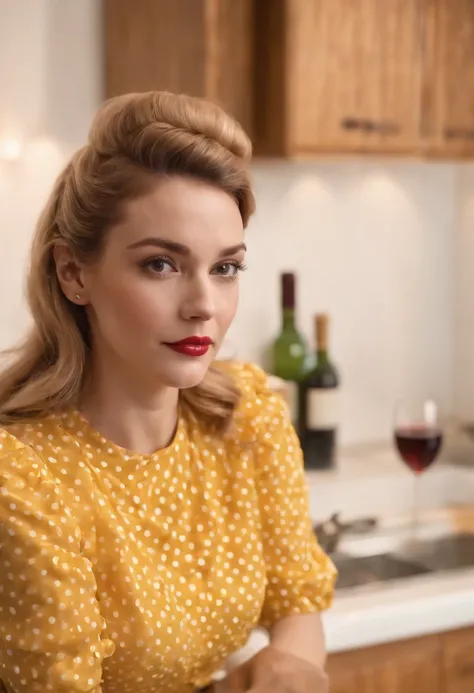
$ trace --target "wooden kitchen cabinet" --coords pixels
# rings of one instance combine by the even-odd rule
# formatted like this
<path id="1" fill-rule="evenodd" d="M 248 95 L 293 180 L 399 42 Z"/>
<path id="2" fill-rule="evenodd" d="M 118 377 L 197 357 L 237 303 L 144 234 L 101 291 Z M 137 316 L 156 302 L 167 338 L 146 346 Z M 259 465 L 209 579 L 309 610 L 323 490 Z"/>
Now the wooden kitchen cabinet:
<path id="1" fill-rule="evenodd" d="M 326 153 L 372 153 L 443 157 L 474 157 L 474 0 L 315 0 L 256 0 L 255 11 L 256 97 L 255 128 L 257 154 L 295 157 Z"/>
<path id="2" fill-rule="evenodd" d="M 474 156 L 474 0 L 437 0 L 439 7 L 438 25 L 439 29 L 438 44 L 439 57 L 438 64 L 438 92 L 437 96 L 438 114 L 437 122 L 438 134 L 436 149 L 440 154 L 458 156 Z"/>
<path id="3" fill-rule="evenodd" d="M 104 0 L 104 21 L 106 64 L 106 98 L 129 92 L 140 92 L 150 90 L 165 90 L 210 98 L 218 102 L 235 115 L 250 134 L 252 129 L 252 72 L 253 0 Z"/>
<path id="4" fill-rule="evenodd" d="M 473 693 L 474 689 L 474 628 L 469 628 L 450 633 L 443 636 L 443 640 L 445 687 L 443 693 Z"/>
<path id="5" fill-rule="evenodd" d="M 256 143 L 258 152 L 269 155 L 302 155 L 317 152 L 412 152 L 419 146 L 423 99 L 423 66 L 431 60 L 430 50 L 434 47 L 429 40 L 431 15 L 425 11 L 427 0 L 269 0 L 259 0 L 256 4 Z"/>
<path id="6" fill-rule="evenodd" d="M 330 682 L 330 693 L 445 693 L 443 679 L 440 638 L 435 636 L 378 646 L 330 656 L 327 669 Z M 448 693 L 456 693 L 454 689 Z"/>
<path id="7" fill-rule="evenodd" d="M 327 671 L 330 682 L 330 693 L 474 693 L 474 628 L 466 628 L 461 630 L 330 655 L 328 659 Z"/>

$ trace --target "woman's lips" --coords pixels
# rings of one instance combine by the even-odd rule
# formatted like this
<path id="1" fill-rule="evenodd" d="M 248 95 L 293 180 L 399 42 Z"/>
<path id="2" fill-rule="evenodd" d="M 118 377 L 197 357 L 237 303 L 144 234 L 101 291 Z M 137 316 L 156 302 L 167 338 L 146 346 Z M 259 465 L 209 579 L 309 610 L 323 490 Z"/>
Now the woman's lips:
<path id="1" fill-rule="evenodd" d="M 202 337 L 194 336 L 172 343 L 165 343 L 165 345 L 177 352 L 189 356 L 199 357 L 206 354 L 213 343 L 212 339 L 208 337 Z"/>

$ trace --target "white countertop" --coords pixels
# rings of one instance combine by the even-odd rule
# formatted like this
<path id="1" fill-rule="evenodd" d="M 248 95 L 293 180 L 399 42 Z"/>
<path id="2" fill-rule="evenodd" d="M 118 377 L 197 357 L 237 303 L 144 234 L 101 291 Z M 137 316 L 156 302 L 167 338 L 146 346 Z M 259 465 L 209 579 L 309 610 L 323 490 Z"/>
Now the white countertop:
<path id="1" fill-rule="evenodd" d="M 397 585 L 393 585 L 344 596 L 343 591 L 336 597 L 332 608 L 323 615 L 323 621 L 328 652 L 335 652 L 353 649 L 466 627 L 474 625 L 474 569 L 456 573 L 446 573 L 421 577 L 399 581 Z"/>

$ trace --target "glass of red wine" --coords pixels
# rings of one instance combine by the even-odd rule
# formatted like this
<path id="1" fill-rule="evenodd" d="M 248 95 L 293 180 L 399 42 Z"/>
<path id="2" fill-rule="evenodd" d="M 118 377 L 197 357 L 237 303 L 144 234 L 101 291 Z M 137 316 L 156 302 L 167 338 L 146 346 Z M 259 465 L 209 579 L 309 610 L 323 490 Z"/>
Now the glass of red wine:
<path id="1" fill-rule="evenodd" d="M 419 401 L 401 403 L 396 407 L 394 434 L 396 447 L 401 458 L 414 474 L 414 491 L 412 529 L 415 538 L 419 525 L 419 487 L 421 476 L 435 461 L 441 449 L 443 436 L 438 405 L 432 400 L 427 399 Z"/>

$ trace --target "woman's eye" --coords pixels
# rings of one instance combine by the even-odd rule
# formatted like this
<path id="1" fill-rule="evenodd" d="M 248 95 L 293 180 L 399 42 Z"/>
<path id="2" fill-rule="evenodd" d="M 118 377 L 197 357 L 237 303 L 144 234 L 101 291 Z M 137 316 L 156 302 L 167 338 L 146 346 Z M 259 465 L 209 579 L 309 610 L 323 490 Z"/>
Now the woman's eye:
<path id="1" fill-rule="evenodd" d="M 164 275 L 162 274 L 168 274 L 175 271 L 175 269 L 171 262 L 163 258 L 155 258 L 148 260 L 144 263 L 144 268 L 156 274 Z"/>
<path id="2" fill-rule="evenodd" d="M 222 263 L 214 268 L 213 273 L 217 274 L 224 277 L 235 277 L 238 273 L 244 269 L 244 266 L 239 263 L 227 262 Z"/>

